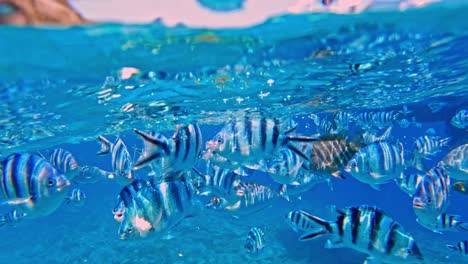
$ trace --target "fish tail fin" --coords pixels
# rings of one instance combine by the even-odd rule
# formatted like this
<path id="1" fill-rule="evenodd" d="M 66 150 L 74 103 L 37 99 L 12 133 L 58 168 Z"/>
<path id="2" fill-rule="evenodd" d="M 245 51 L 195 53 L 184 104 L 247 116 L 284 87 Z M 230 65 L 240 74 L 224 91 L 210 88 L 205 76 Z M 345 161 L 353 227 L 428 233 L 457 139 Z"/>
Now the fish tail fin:
<path id="1" fill-rule="evenodd" d="M 447 144 L 450 142 L 451 138 L 449 137 L 442 139 L 440 141 L 441 148 L 445 150 L 449 150 L 450 148 L 451 147 Z"/>
<path id="2" fill-rule="evenodd" d="M 99 136 L 98 139 L 101 145 L 101 150 L 96 154 L 98 155 L 109 154 L 112 149 L 112 143 L 104 137 L 103 136 Z"/>
<path id="3" fill-rule="evenodd" d="M 136 129 L 133 129 L 134 132 L 141 137 L 144 142 L 144 149 L 142 153 L 133 167 L 136 171 L 141 168 L 150 162 L 162 156 L 161 150 L 168 152 L 168 146 L 165 137 L 161 136 L 157 138 L 149 134 Z"/>
<path id="4" fill-rule="evenodd" d="M 285 184 L 281 184 L 279 188 L 279 191 L 278 191 L 281 196 L 283 197 L 289 202 L 290 200 L 289 196 L 287 194 L 287 185 Z"/>

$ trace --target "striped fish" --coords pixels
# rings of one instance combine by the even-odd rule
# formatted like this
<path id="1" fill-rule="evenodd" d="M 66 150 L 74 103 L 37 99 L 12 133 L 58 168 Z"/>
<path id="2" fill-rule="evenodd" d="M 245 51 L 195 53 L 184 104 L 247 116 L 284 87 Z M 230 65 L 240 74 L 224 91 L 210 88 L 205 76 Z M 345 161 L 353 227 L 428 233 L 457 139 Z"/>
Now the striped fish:
<path id="1" fill-rule="evenodd" d="M 468 180 L 468 144 L 464 144 L 454 149 L 447 154 L 438 164 L 439 167 L 443 167 L 447 172 L 451 178 L 464 181 Z"/>
<path id="2" fill-rule="evenodd" d="M 451 119 L 450 123 L 454 126 L 461 129 L 465 129 L 468 128 L 468 110 L 464 109 L 462 109 L 454 115 Z"/>
<path id="3" fill-rule="evenodd" d="M 90 166 L 84 165 L 86 166 L 80 166 L 78 169 L 78 174 L 73 180 L 74 182 L 82 184 L 91 184 L 112 177 L 110 172 L 105 171 L 95 166 Z"/>
<path id="4" fill-rule="evenodd" d="M 425 136 L 418 137 L 415 141 L 413 145 L 413 153 L 414 157 L 423 158 L 428 158 L 428 156 L 433 156 L 440 152 L 449 148 L 448 143 L 450 139 L 451 138 L 445 138 L 441 139 L 440 137 L 434 136 L 429 136 L 425 135 Z"/>
<path id="5" fill-rule="evenodd" d="M 79 166 L 76 160 L 72 154 L 68 151 L 64 149 L 60 148 L 54 150 L 49 157 L 49 161 L 59 172 L 64 174 L 67 178 L 67 179 L 71 180 L 76 176 L 78 175 L 79 171 Z"/>
<path id="6" fill-rule="evenodd" d="M 206 143 L 206 154 L 211 154 L 203 158 L 210 157 L 214 155 L 220 155 L 224 157 L 229 161 L 238 163 L 243 166 L 256 165 L 260 163 L 260 161 L 268 159 L 272 157 L 279 157 L 281 148 L 285 146 L 289 148 L 305 159 L 307 158 L 297 147 L 289 143 L 296 141 L 302 142 L 317 141 L 312 137 L 307 137 L 295 135 L 289 135 L 295 130 L 296 126 L 292 119 L 282 120 L 275 118 L 268 118 L 261 116 L 246 116 L 240 120 L 234 120 L 225 125 L 217 135 L 211 140 Z"/>
<path id="7" fill-rule="evenodd" d="M 315 221 L 311 220 L 311 216 L 307 212 L 300 210 L 296 211 L 293 211 L 289 212 L 286 216 L 286 221 L 291 228 L 296 232 L 307 232 L 313 229 L 315 229 L 319 227 L 319 226 Z"/>
<path id="8" fill-rule="evenodd" d="M 377 185 L 382 184 L 395 179 L 400 178 L 404 170 L 404 152 L 402 143 L 394 144 L 386 142 L 376 142 L 359 150 L 348 163 L 344 169 L 345 171 L 349 173 L 355 178 L 360 181 L 368 184 L 375 189 L 378 189 Z"/>
<path id="9" fill-rule="evenodd" d="M 450 188 L 450 179 L 444 169 L 439 167 L 434 167 L 428 171 L 416 187 L 416 191 L 413 197 L 413 208 L 417 217 L 417 221 L 424 227 L 433 226 L 441 214 L 444 213 L 448 206 L 448 200 Z"/>
<path id="10" fill-rule="evenodd" d="M 101 144 L 101 150 L 96 155 L 102 155 L 110 153 L 112 157 L 111 161 L 112 165 L 112 174 L 109 174 L 108 177 L 113 179 L 119 184 L 124 186 L 132 182 L 134 178 L 134 173 L 132 169 L 132 160 L 128 151 L 127 147 L 121 138 L 117 136 L 116 142 L 113 144 L 103 136 L 99 136 L 98 139 Z"/>
<path id="11" fill-rule="evenodd" d="M 230 202 L 225 199 L 221 197 L 216 196 L 207 204 L 205 206 L 212 209 L 219 209 L 231 212 L 237 214 L 248 214 L 256 212 L 266 208 L 266 207 L 270 206 L 273 201 L 281 197 L 287 199 L 287 197 L 282 196 L 282 195 L 266 186 L 254 183 L 247 183 L 241 182 L 234 190 L 238 200 L 234 202 Z"/>
<path id="12" fill-rule="evenodd" d="M 198 209 L 196 200 L 194 198 L 194 191 L 193 187 L 189 182 L 185 181 L 184 176 L 174 175 L 175 180 L 171 180 L 159 182 L 152 179 L 147 181 L 141 180 L 135 180 L 129 185 L 123 188 L 118 197 L 118 202 L 113 211 L 114 217 L 120 224 L 118 232 L 120 239 L 127 239 L 146 236 L 150 231 L 157 232 L 166 232 L 179 223 L 185 218 L 194 214 Z"/>
<path id="13" fill-rule="evenodd" d="M 264 236 L 264 232 L 260 229 L 256 227 L 252 227 L 249 231 L 247 235 L 247 238 L 245 242 L 244 247 L 247 251 L 248 253 L 255 254 L 260 254 L 265 246 Z"/>
<path id="14" fill-rule="evenodd" d="M 6 225 L 11 226 L 16 226 L 16 224 L 20 222 L 26 215 L 26 214 L 20 211 L 15 209 L 16 210 L 13 210 L 4 215 L 0 216 L 0 228 L 6 226 Z"/>
<path id="15" fill-rule="evenodd" d="M 447 245 L 447 248 L 451 249 L 452 251 L 457 252 L 462 255 L 464 256 L 468 256 L 468 240 L 463 240 L 465 241 L 460 241 L 455 245 Z"/>
<path id="16" fill-rule="evenodd" d="M 347 112 L 341 111 L 334 113 L 333 119 L 335 126 L 336 127 L 338 131 L 347 131 L 353 119 L 353 118 L 352 114 Z"/>
<path id="17" fill-rule="evenodd" d="M 314 172 L 331 175 L 338 178 L 344 178 L 340 170 L 344 167 L 359 150 L 358 146 L 341 135 L 335 135 L 333 136 L 324 136 L 314 143 L 311 151 L 310 158 L 309 169 Z"/>
<path id="18" fill-rule="evenodd" d="M 280 158 L 275 158 L 271 160 L 266 160 L 267 167 L 266 171 L 272 178 L 276 182 L 282 184 L 289 184 L 295 181 L 302 168 L 303 163 L 304 163 L 302 158 L 294 152 L 287 148 L 281 148 L 281 154 Z"/>
<path id="19" fill-rule="evenodd" d="M 425 173 L 415 168 L 410 167 L 410 168 L 405 169 L 405 170 L 401 175 L 401 177 L 397 178 L 396 181 L 397 184 L 400 188 L 402 190 L 412 197 L 416 191 L 416 189 L 417 185 L 421 182 L 424 177 Z"/>
<path id="20" fill-rule="evenodd" d="M 198 124 L 189 124 L 183 126 L 181 125 L 177 126 L 175 133 L 171 138 L 167 138 L 161 134 L 158 133 L 154 134 L 147 133 L 134 129 L 134 132 L 142 138 L 144 142 L 144 149 L 142 154 L 134 165 L 134 169 L 139 169 L 149 164 L 150 162 L 162 159 L 163 163 L 162 168 L 164 174 L 172 172 L 191 170 L 200 157 L 202 145 L 202 134 Z"/>
<path id="21" fill-rule="evenodd" d="M 240 179 L 241 175 L 233 170 L 227 169 L 214 165 L 207 165 L 207 172 L 208 173 L 204 174 L 195 169 L 194 170 L 198 177 L 195 181 L 194 185 L 197 190 L 198 194 L 203 195 L 210 195 L 219 196 L 224 198 L 229 201 L 237 201 L 238 198 L 234 189 L 238 187 L 240 183 Z"/>
<path id="22" fill-rule="evenodd" d="M 327 221 L 315 216 L 306 214 L 301 214 L 317 224 L 320 227 L 304 234 L 300 238 L 301 241 L 306 241 L 324 235 L 331 235 L 326 244 L 326 248 L 338 248 L 347 247 L 361 252 L 370 255 L 369 259 L 375 258 L 380 261 L 392 263 L 399 262 L 410 263 L 423 261 L 423 257 L 413 237 L 404 231 L 401 225 L 395 221 L 378 208 L 365 205 L 357 207 L 348 207 L 339 211 L 336 221 Z"/>
<path id="23" fill-rule="evenodd" d="M 11 205 L 25 214 L 29 218 L 48 215 L 55 211 L 61 204 L 64 201 L 70 181 L 56 169 L 45 159 L 37 155 L 25 153 L 23 154 L 13 154 L 7 157 L 0 165 L 0 200 L 5 204 Z"/>
<path id="24" fill-rule="evenodd" d="M 429 226 L 429 229 L 431 229 L 436 232 L 451 231 L 456 231 L 461 230 L 468 231 L 468 225 L 462 221 L 461 216 L 459 215 L 452 215 L 444 213 L 443 213 L 438 216 L 436 221 L 433 225 Z"/>
<path id="25" fill-rule="evenodd" d="M 356 115 L 354 120 L 358 126 L 369 129 L 375 127 L 381 129 L 392 126 L 396 123 L 397 123 L 397 119 L 399 115 L 399 113 L 392 111 L 387 112 L 385 111 L 381 111 L 379 112 L 362 112 Z"/>
<path id="26" fill-rule="evenodd" d="M 81 190 L 77 188 L 74 188 L 71 193 L 70 196 L 66 197 L 67 204 L 70 204 L 74 206 L 81 207 L 84 205 L 86 198 L 86 197 L 85 193 Z"/>

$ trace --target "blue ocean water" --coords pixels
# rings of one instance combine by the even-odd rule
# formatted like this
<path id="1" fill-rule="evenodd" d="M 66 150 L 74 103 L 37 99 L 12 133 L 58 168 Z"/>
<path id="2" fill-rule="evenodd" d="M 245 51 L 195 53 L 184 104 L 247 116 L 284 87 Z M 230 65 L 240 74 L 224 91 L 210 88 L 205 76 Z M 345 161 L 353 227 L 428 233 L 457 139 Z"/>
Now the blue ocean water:
<path id="1" fill-rule="evenodd" d="M 273 17 L 261 25 L 239 29 L 191 29 L 182 25 L 168 28 L 156 22 L 150 25 L 109 24 L 68 28 L 36 28 L 3 26 L 0 30 L 0 158 L 15 152 L 42 152 L 61 147 L 73 153 L 79 163 L 111 170 L 110 156 L 96 156 L 98 149 L 97 135 L 120 136 L 129 147 L 132 156 L 137 156 L 134 148 L 142 148 L 142 142 L 131 130 L 161 131 L 170 136 L 177 124 L 195 121 L 201 125 L 204 139 L 209 141 L 231 117 L 248 112 L 259 112 L 273 116 L 293 118 L 298 124 L 297 133 L 316 134 L 315 117 L 327 118 L 340 111 L 355 113 L 368 111 L 403 112 L 393 126 L 392 137 L 410 151 L 414 140 L 432 130 L 440 138 L 450 137 L 450 147 L 426 162 L 427 167 L 433 167 L 451 149 L 467 143 L 467 131 L 450 125 L 450 120 L 460 109 L 468 109 L 467 68 L 467 4 L 437 5 L 404 12 L 389 11 L 367 12 L 355 15 L 313 14 Z M 14 227 L 0 229 L 0 263 L 311 263 L 363 263 L 366 255 L 350 249 L 324 249 L 326 238 L 302 243 L 297 240 L 300 234 L 293 231 L 285 222 L 287 212 L 300 209 L 330 219 L 332 204 L 339 208 L 364 204 L 379 206 L 416 238 L 427 263 L 468 263 L 468 259 L 451 254 L 444 246 L 468 238 L 464 231 L 437 234 L 420 226 L 415 220 L 410 197 L 392 183 L 382 185 L 379 192 L 349 176 L 344 180 L 332 180 L 333 190 L 322 184 L 287 201 L 279 200 L 264 210 L 237 218 L 228 214 L 207 210 L 184 220 L 172 230 L 170 240 L 153 233 L 144 239 L 120 240 L 117 234 L 119 224 L 113 219 L 112 210 L 122 187 L 109 180 L 79 186 L 87 195 L 85 207 L 77 208 L 63 204 L 54 214 L 41 218 L 24 220 Z M 252 257 L 243 248 L 250 227 L 259 227 L 265 232 L 266 248 L 260 256 Z M 451 191 L 448 212 L 468 219 L 467 195 Z M 255 181 L 277 188 L 277 184 L 259 173 L 252 176 Z M 136 171 L 137 178 L 147 177 Z M 3 214 L 10 208 L 1 206 Z"/>

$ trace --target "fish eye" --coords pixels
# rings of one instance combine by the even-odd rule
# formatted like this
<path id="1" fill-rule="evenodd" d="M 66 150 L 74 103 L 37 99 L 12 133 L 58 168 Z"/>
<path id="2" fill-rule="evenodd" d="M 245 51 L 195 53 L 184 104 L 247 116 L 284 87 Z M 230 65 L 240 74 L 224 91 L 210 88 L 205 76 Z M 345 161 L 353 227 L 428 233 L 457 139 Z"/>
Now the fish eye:
<path id="1" fill-rule="evenodd" d="M 223 144 L 224 143 L 224 139 L 222 137 L 218 137 L 217 140 L 217 141 L 219 144 Z"/>
<path id="2" fill-rule="evenodd" d="M 357 166 L 357 162 L 353 162 L 352 165 L 355 169 Z"/>
<path id="3" fill-rule="evenodd" d="M 428 204 L 431 204 L 432 202 L 431 198 L 429 196 L 426 201 Z"/>
<path id="4" fill-rule="evenodd" d="M 133 228 L 129 227 L 130 228 L 127 228 L 126 232 L 130 234 L 131 233 L 133 232 Z"/>
<path id="5" fill-rule="evenodd" d="M 414 252 L 410 249 L 408 249 L 406 250 L 407 254 L 412 255 L 413 253 Z"/>
<path id="6" fill-rule="evenodd" d="M 55 181 L 51 179 L 49 180 L 48 181 L 48 186 L 54 186 L 55 185 Z"/>

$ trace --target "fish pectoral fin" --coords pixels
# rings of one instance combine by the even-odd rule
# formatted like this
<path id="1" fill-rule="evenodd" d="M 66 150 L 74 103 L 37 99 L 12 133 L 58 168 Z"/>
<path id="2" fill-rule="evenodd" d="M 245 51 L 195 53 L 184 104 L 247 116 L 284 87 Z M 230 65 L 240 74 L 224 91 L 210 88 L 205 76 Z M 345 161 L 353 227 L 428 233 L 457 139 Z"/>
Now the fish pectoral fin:
<path id="1" fill-rule="evenodd" d="M 373 172 L 370 171 L 368 172 L 370 176 L 377 179 L 377 178 L 381 178 L 386 177 L 386 175 L 380 174 Z"/>
<path id="2" fill-rule="evenodd" d="M 328 233 L 325 229 L 321 228 L 317 228 L 307 233 L 302 235 L 299 237 L 299 241 L 306 241 L 311 240 L 326 234 Z"/>
<path id="3" fill-rule="evenodd" d="M 370 256 L 368 257 L 364 260 L 363 264 L 379 264 L 383 263 L 379 260 L 373 257 Z"/>
<path id="4" fill-rule="evenodd" d="M 343 241 L 331 241 L 329 238 L 326 243 L 325 248 L 330 249 L 339 248 L 343 248 L 344 246 L 342 242 Z"/>
<path id="5" fill-rule="evenodd" d="M 346 179 L 344 175 L 341 171 L 337 170 L 339 171 L 336 171 L 330 174 L 333 176 L 333 177 L 341 179 Z"/>
<path id="6" fill-rule="evenodd" d="M 33 197 L 34 196 L 29 196 L 31 197 L 23 198 L 18 198 L 5 200 L 1 202 L 1 204 L 10 205 L 19 205 L 24 204 L 30 202 Z"/>

